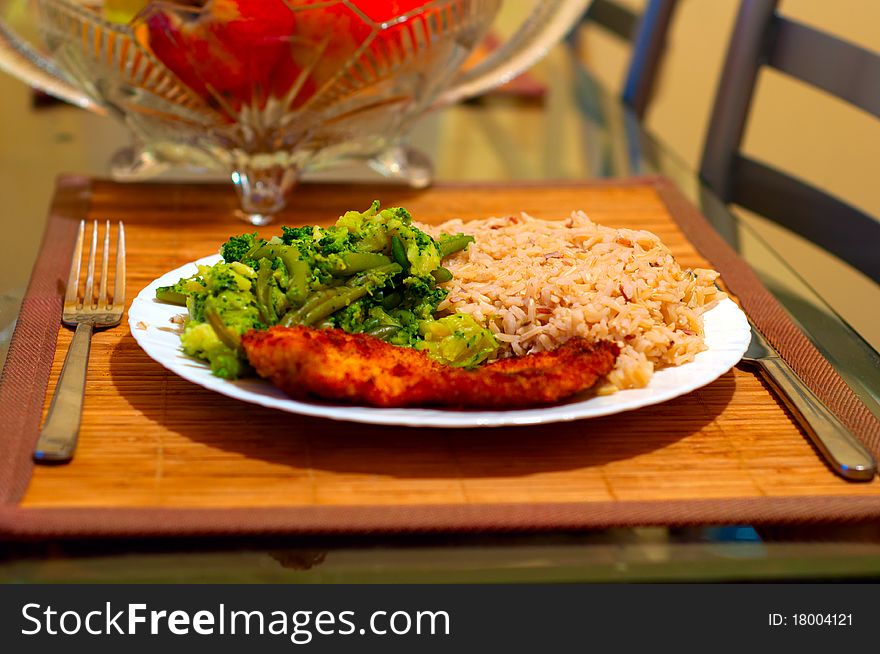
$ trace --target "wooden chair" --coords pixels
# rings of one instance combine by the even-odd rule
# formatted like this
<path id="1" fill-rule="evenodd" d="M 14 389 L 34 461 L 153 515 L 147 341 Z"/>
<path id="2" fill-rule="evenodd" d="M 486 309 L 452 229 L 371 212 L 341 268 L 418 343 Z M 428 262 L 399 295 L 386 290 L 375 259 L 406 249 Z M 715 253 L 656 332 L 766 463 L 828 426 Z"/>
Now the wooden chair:
<path id="1" fill-rule="evenodd" d="M 621 39 L 632 44 L 632 53 L 625 77 L 622 95 L 624 102 L 629 105 L 640 119 L 644 116 L 649 103 L 671 20 L 678 0 L 649 0 L 641 16 L 612 0 L 594 0 L 584 15 L 581 24 L 593 24 Z M 576 47 L 580 31 L 578 26 L 571 34 L 570 43 Z"/>
<path id="2" fill-rule="evenodd" d="M 766 65 L 831 94 L 876 117 L 880 117 L 880 58 L 877 54 L 782 16 L 777 12 L 778 0 L 742 0 L 712 112 L 701 163 L 701 177 L 725 202 L 734 203 L 774 221 L 825 248 L 880 283 L 880 222 L 843 201 L 796 178 L 744 155 L 740 150 L 759 70 Z"/>

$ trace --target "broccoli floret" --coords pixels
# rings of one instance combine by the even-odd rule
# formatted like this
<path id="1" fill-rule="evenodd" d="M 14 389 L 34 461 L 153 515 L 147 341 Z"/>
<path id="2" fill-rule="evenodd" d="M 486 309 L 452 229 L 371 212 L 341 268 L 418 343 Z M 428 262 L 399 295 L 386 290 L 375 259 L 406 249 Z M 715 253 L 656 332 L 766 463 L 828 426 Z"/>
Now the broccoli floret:
<path id="1" fill-rule="evenodd" d="M 365 224 L 369 224 L 371 219 L 379 213 L 380 203 L 378 200 L 374 200 L 370 208 L 363 212 L 349 211 L 344 214 L 337 221 L 336 226 L 346 228 L 352 233 L 361 238 L 361 233 Z"/>
<path id="2" fill-rule="evenodd" d="M 256 272 L 249 266 L 240 262 L 233 262 L 229 264 L 219 263 L 212 267 L 202 266 L 200 272 L 207 288 L 212 292 L 217 293 L 225 290 L 242 291 L 249 291 L 256 276 Z"/>
<path id="3" fill-rule="evenodd" d="M 211 278 L 211 291 L 218 292 L 226 290 L 238 290 L 238 283 L 236 278 L 231 271 L 217 271 Z"/>
<path id="4" fill-rule="evenodd" d="M 180 341 L 185 353 L 208 361 L 214 374 L 227 379 L 236 379 L 248 368 L 240 347 L 241 335 L 253 329 L 265 329 L 266 325 L 260 319 L 260 315 L 252 293 L 229 290 L 224 290 L 216 294 L 205 294 L 200 314 L 205 321 L 189 320 Z"/>
<path id="5" fill-rule="evenodd" d="M 431 320 L 436 312 L 439 305 L 448 295 L 448 290 L 434 286 L 423 278 L 410 276 L 404 279 L 402 283 L 404 288 L 403 297 L 400 307 L 409 310 L 420 320 Z"/>
<path id="6" fill-rule="evenodd" d="M 366 324 L 369 316 L 369 311 L 371 302 L 371 298 L 362 298 L 334 314 L 331 321 L 335 327 L 339 328 L 351 333 L 358 333 L 369 330 L 369 325 Z"/>
<path id="7" fill-rule="evenodd" d="M 298 227 L 294 227 L 282 226 L 282 242 L 286 245 L 291 245 L 294 241 L 298 241 L 312 238 L 314 227 L 310 226 Z"/>
<path id="8" fill-rule="evenodd" d="M 346 229 L 354 238 L 355 246 L 359 252 L 383 252 L 389 255 L 391 236 L 397 233 L 398 229 L 408 226 L 412 218 L 406 210 L 401 213 L 399 209 L 388 209 L 379 211 L 380 205 L 378 201 L 374 201 L 370 208 L 364 212 L 350 211 L 339 218 L 336 224 L 337 229 Z"/>
<path id="9" fill-rule="evenodd" d="M 331 227 L 322 231 L 322 236 L 317 244 L 319 252 L 324 255 L 338 254 L 353 251 L 353 242 L 354 238 L 347 228 L 341 227 Z"/>
<path id="10" fill-rule="evenodd" d="M 412 216 L 408 210 L 402 207 L 397 207 L 395 208 L 391 208 L 386 211 L 403 224 L 409 226 L 412 222 Z"/>
<path id="11" fill-rule="evenodd" d="M 462 367 L 473 367 L 485 361 L 495 353 L 499 346 L 492 332 L 481 325 L 471 316 L 465 314 L 454 314 L 446 317 L 421 323 L 420 329 L 423 340 L 416 344 L 417 349 L 425 350 L 434 359 L 446 365 Z"/>
<path id="12" fill-rule="evenodd" d="M 405 227 L 398 230 L 398 235 L 404 244 L 407 258 L 410 264 L 411 274 L 418 276 L 426 276 L 441 265 L 441 254 L 437 243 L 427 234 L 413 227 Z"/>
<path id="13" fill-rule="evenodd" d="M 220 319 L 226 329 L 220 331 L 219 335 L 222 340 L 224 335 L 234 332 L 239 336 L 252 329 L 265 329 L 266 325 L 261 321 L 259 312 L 253 294 L 226 290 L 206 298 L 204 311 L 208 321 L 212 322 L 212 315 Z M 231 340 L 237 342 L 237 337 L 232 335 Z"/>
<path id="14" fill-rule="evenodd" d="M 386 310 L 382 305 L 382 293 L 378 292 L 372 296 L 364 297 L 333 315 L 331 325 L 352 333 L 366 333 L 398 346 L 413 347 L 424 338 L 420 335 L 420 322 L 413 313 L 405 309 Z"/>
<path id="15" fill-rule="evenodd" d="M 197 277 L 201 291 L 189 293 L 186 298 L 186 305 L 190 316 L 180 340 L 185 353 L 209 361 L 213 373 L 223 378 L 234 379 L 248 369 L 239 347 L 241 334 L 253 329 L 265 329 L 252 289 L 256 273 L 250 266 L 237 261 L 230 263 L 218 263 L 213 266 L 200 266 Z"/>
<path id="16" fill-rule="evenodd" d="M 300 258 L 305 261 L 311 261 L 316 254 L 316 245 L 314 241 L 309 239 L 302 239 L 304 240 L 294 241 L 291 245 L 299 254 Z"/>
<path id="17" fill-rule="evenodd" d="M 185 353 L 191 356 L 208 361 L 213 374 L 224 379 L 235 379 L 242 375 L 247 366 L 236 350 L 222 342 L 210 324 L 202 322 L 192 321 L 187 324 L 181 337 L 181 344 Z"/>
<path id="18" fill-rule="evenodd" d="M 257 238 L 257 232 L 249 234 L 245 234 L 238 236 L 233 236 L 226 241 L 221 248 L 221 255 L 225 262 L 229 263 L 242 260 L 248 252 L 255 246 Z"/>

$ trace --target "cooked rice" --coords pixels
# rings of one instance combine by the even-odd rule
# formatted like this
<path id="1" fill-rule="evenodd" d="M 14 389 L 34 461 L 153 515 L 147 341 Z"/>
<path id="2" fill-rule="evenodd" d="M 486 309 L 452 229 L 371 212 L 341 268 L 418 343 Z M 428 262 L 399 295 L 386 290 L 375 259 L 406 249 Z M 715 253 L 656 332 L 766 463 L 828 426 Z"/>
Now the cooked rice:
<path id="1" fill-rule="evenodd" d="M 501 357 L 551 350 L 577 334 L 595 340 L 614 340 L 622 349 L 614 370 L 608 376 L 605 391 L 646 386 L 656 368 L 684 364 L 704 349 L 702 314 L 726 296 L 714 285 L 719 273 L 706 269 L 682 269 L 656 235 L 648 231 L 607 228 L 594 223 L 581 211 L 562 221 L 539 220 L 526 215 L 470 221 L 452 220 L 436 227 L 422 227 L 433 234 L 465 232 L 477 240 L 465 251 L 446 259 L 444 264 L 455 276 L 446 286 L 450 293 L 439 309 L 470 314 L 493 330 L 502 346 Z"/>

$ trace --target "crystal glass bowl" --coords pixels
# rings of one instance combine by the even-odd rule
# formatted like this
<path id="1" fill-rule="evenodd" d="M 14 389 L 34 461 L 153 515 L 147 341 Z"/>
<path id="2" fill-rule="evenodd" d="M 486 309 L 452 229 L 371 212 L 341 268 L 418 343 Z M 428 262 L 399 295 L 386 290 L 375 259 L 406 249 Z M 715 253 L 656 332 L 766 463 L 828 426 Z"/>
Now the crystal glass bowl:
<path id="1" fill-rule="evenodd" d="M 89 109 L 117 116 L 129 126 L 136 145 L 116 167 L 128 176 L 148 175 L 165 161 L 227 170 L 239 193 L 244 217 L 253 224 L 265 224 L 281 207 L 302 172 L 352 160 L 365 160 L 382 172 L 422 185 L 430 182 L 430 164 L 399 145 L 401 136 L 426 111 L 481 92 L 507 80 L 537 60 L 580 17 L 588 0 L 541 0 L 515 35 L 479 65 L 461 74 L 461 65 L 486 33 L 503 0 L 109 0 L 102 2 L 63 0 L 0 0 L 0 66 L 38 87 Z"/>

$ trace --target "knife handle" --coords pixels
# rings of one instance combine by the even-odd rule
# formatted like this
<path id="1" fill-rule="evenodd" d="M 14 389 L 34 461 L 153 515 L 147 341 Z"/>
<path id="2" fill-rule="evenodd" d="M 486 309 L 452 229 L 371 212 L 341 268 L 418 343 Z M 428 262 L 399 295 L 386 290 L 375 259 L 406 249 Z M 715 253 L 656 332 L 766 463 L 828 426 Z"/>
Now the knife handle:
<path id="1" fill-rule="evenodd" d="M 835 472 L 848 480 L 869 481 L 877 474 L 877 468 L 873 456 L 849 430 L 807 386 L 803 384 L 787 363 L 780 358 L 773 357 L 757 361 L 765 378 L 792 412 L 800 425 Z"/>

